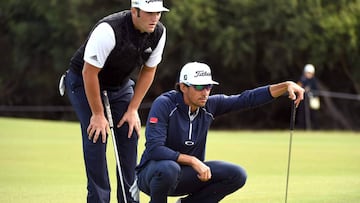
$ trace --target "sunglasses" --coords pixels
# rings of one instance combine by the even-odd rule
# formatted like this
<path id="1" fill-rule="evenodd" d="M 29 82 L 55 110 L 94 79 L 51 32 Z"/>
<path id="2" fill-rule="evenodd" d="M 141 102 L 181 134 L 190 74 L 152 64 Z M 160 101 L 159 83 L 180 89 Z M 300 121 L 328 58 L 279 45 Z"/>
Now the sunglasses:
<path id="1" fill-rule="evenodd" d="M 211 90 L 213 86 L 212 84 L 202 85 L 198 85 L 184 84 L 188 87 L 192 87 L 191 86 L 195 88 L 195 90 L 200 91 L 205 90 L 203 89 L 210 90 Z"/>

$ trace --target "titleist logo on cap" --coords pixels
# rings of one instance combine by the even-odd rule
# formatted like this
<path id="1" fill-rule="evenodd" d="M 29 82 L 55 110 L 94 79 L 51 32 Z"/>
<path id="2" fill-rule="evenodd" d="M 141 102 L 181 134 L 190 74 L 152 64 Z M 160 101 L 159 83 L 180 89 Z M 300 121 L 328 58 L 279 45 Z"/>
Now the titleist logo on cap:
<path id="1" fill-rule="evenodd" d="M 158 2 L 162 2 L 162 0 L 146 0 L 145 2 L 147 3 Z"/>
<path id="2" fill-rule="evenodd" d="M 196 71 L 195 75 L 194 76 L 194 77 L 205 76 L 211 76 L 211 73 L 206 71 L 200 70 L 202 71 Z"/>

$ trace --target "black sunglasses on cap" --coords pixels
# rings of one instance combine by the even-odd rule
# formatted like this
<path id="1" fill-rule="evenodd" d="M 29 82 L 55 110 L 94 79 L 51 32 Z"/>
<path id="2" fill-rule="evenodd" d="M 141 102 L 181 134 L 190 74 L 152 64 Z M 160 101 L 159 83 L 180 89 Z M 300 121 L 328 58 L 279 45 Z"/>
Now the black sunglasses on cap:
<path id="1" fill-rule="evenodd" d="M 202 85 L 193 85 L 184 83 L 187 87 L 191 87 L 191 86 L 195 88 L 195 90 L 200 91 L 205 90 L 203 89 L 211 90 L 213 86 L 212 84 Z"/>

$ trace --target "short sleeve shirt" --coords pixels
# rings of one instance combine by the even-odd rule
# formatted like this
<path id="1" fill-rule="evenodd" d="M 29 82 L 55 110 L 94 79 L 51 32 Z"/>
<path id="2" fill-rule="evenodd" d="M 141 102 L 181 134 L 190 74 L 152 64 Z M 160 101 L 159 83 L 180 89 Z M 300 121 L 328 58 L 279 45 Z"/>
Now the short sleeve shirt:
<path id="1" fill-rule="evenodd" d="M 101 23 L 94 29 L 89 38 L 85 48 L 84 61 L 94 66 L 99 68 L 103 68 L 107 58 L 115 46 L 116 43 L 114 30 L 107 22 Z M 165 44 L 166 38 L 166 30 L 164 26 L 164 31 L 156 47 L 151 54 L 149 58 L 145 63 L 146 66 L 151 67 L 156 67 L 160 62 L 162 58 L 162 55 Z"/>

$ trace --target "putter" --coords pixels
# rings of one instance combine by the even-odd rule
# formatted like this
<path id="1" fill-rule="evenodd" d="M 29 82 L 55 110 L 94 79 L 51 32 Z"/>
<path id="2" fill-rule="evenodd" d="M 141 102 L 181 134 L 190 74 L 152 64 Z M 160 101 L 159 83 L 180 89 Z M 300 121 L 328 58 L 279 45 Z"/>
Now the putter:
<path id="1" fill-rule="evenodd" d="M 294 101 L 292 101 L 291 108 L 290 126 L 290 139 L 289 144 L 288 157 L 287 174 L 286 184 L 285 199 L 285 203 L 287 203 L 288 189 L 289 176 L 290 170 L 291 151 L 292 145 L 292 139 L 293 133 L 295 122 L 296 109 Z"/>
<path id="2" fill-rule="evenodd" d="M 124 186 L 124 182 L 121 168 L 119 155 L 118 154 L 117 146 L 116 142 L 115 135 L 113 127 L 114 127 L 111 111 L 110 106 L 108 95 L 106 90 L 104 90 L 103 93 L 103 97 L 106 114 L 109 124 L 112 136 L 113 146 L 114 146 L 114 150 L 116 161 L 120 181 L 121 185 L 124 202 L 127 203 L 126 194 Z"/>

